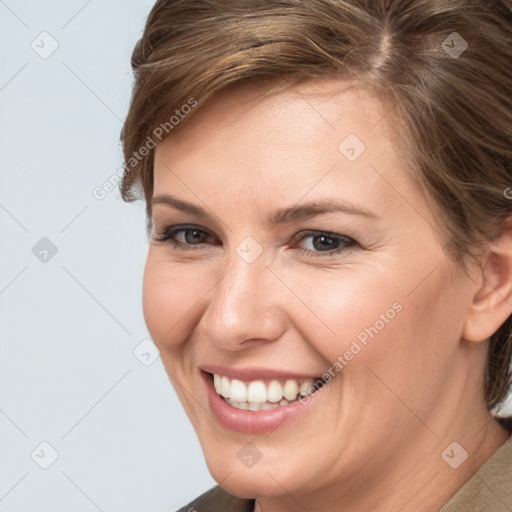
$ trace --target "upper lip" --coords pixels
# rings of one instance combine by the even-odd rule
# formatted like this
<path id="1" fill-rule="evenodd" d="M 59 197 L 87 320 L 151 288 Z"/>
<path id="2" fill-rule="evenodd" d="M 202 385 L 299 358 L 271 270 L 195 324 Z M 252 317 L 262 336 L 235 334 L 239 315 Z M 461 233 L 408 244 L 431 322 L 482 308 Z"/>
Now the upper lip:
<path id="1" fill-rule="evenodd" d="M 320 376 L 284 370 L 273 369 L 258 367 L 237 367 L 214 365 L 202 365 L 198 367 L 205 372 L 227 377 L 231 379 L 235 379 L 243 381 L 263 380 L 274 379 L 293 379 L 297 380 L 304 379 L 316 379 Z"/>

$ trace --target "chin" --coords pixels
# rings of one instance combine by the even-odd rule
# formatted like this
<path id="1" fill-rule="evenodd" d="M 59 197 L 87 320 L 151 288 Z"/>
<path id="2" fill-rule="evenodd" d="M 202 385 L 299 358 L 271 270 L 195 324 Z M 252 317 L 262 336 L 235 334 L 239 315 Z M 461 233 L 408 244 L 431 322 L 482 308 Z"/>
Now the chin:
<path id="1" fill-rule="evenodd" d="M 209 468 L 211 475 L 218 484 L 231 494 L 238 497 L 246 499 L 252 499 L 264 496 L 278 496 L 284 493 L 283 487 L 287 489 L 295 489 L 294 483 L 285 478 L 280 478 L 281 486 L 262 467 L 257 472 L 255 468 L 249 468 L 229 467 L 221 463 L 214 468 Z"/>
<path id="2" fill-rule="evenodd" d="M 216 454 L 205 450 L 205 459 L 210 474 L 219 485 L 231 494 L 241 498 L 250 499 L 264 496 L 269 497 L 282 495 L 287 492 L 296 495 L 309 491 L 308 487 L 312 485 L 312 475 L 308 475 L 303 471 L 298 472 L 297 468 L 301 466 L 297 458 L 288 458 L 284 452 L 276 454 L 277 460 L 269 457 L 265 462 L 265 455 L 251 467 L 245 466 L 237 456 L 241 449 L 233 444 L 231 449 L 215 450 Z M 250 446 L 248 442 L 241 445 L 243 451 L 243 446 Z M 283 465 L 283 460 L 287 460 L 287 464 Z M 228 457 L 226 453 L 233 453 Z"/>

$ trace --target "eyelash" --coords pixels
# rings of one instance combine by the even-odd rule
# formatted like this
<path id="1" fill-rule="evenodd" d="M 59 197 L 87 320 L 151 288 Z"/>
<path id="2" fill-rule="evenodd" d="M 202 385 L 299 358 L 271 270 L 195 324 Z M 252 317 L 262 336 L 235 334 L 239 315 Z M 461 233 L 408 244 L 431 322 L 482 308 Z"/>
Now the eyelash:
<path id="1" fill-rule="evenodd" d="M 354 249 L 357 243 L 354 239 L 344 235 L 338 235 L 330 232 L 320 231 L 306 230 L 299 235 L 294 237 L 299 243 L 309 237 L 324 236 L 332 240 L 338 240 L 342 245 L 334 249 L 327 251 L 314 251 L 307 249 L 297 249 L 303 254 L 309 257 L 332 257 L 348 250 Z M 209 232 L 192 225 L 183 225 L 181 226 L 170 226 L 165 228 L 163 232 L 155 237 L 156 242 L 169 244 L 173 249 L 187 251 L 192 251 L 197 249 L 188 248 L 187 246 L 202 245 L 205 241 L 198 244 L 188 244 L 176 241 L 172 239 L 180 232 L 195 231 L 209 235 Z"/>

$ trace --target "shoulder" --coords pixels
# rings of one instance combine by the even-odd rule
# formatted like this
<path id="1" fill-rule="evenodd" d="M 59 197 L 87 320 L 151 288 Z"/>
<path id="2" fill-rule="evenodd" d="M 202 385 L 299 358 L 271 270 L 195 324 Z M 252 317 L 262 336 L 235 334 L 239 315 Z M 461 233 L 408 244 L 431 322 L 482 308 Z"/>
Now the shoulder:
<path id="1" fill-rule="evenodd" d="M 177 512 L 252 512 L 254 507 L 254 500 L 239 498 L 230 494 L 219 486 L 216 486 L 203 494 L 184 507 L 180 508 Z"/>
<path id="2" fill-rule="evenodd" d="M 512 472 L 512 433 L 508 439 L 485 463 L 476 473 L 450 500 L 439 512 L 486 512 L 490 511 L 497 512 L 510 512 L 512 500 L 512 487 L 510 483 Z M 512 418 L 505 418 L 499 421 L 511 431 L 512 427 Z"/>

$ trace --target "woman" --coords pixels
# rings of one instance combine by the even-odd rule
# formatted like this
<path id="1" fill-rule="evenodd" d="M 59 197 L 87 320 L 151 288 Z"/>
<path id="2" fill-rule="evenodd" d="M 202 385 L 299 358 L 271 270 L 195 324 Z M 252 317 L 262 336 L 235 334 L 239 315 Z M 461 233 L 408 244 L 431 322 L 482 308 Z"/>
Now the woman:
<path id="1" fill-rule="evenodd" d="M 494 417 L 510 388 L 512 284 L 512 154 L 512 9 L 509 1 L 459 0 L 258 0 L 160 1 L 154 6 L 132 58 L 136 81 L 123 135 L 126 168 L 121 190 L 126 201 L 136 199 L 138 185 L 145 197 L 151 241 L 144 275 L 143 308 L 146 322 L 170 378 L 198 436 L 209 470 L 219 485 L 182 509 L 202 511 L 444 511 L 512 511 L 510 420 Z"/>

